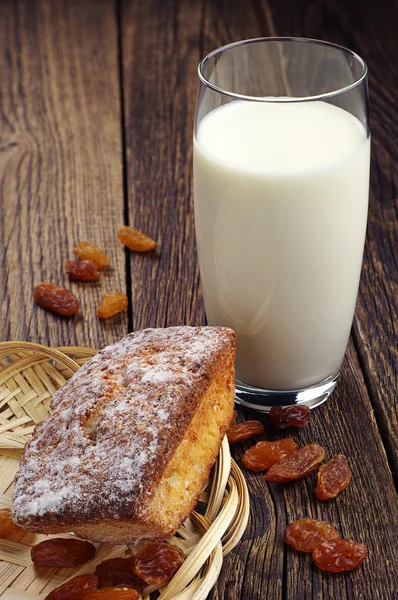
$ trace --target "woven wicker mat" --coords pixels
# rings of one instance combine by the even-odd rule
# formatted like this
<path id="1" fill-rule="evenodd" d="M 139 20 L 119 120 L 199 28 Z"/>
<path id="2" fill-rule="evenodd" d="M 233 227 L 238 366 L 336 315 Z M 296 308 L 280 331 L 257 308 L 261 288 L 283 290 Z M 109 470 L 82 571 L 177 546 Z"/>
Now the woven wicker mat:
<path id="1" fill-rule="evenodd" d="M 11 507 L 14 477 L 22 450 L 37 423 L 47 416 L 52 395 L 86 362 L 98 351 L 88 348 L 70 347 L 54 349 L 27 342 L 0 342 L 0 508 Z M 186 561 L 170 583 L 160 591 L 160 599 L 165 600 L 204 600 L 215 583 L 222 565 L 222 557 L 238 543 L 246 527 L 249 513 L 249 499 L 246 483 L 239 469 L 230 456 L 228 444 L 225 439 L 208 485 L 200 499 L 207 507 L 204 516 L 194 512 L 171 540 L 188 554 Z M 20 531 L 12 534 L 5 540 L 0 539 L 0 598 L 7 600 L 44 600 L 51 590 L 77 574 L 94 572 L 96 564 L 108 558 L 131 555 L 137 551 L 139 545 L 126 545 L 98 544 L 95 558 L 81 567 L 64 569 L 36 567 L 30 561 L 30 551 L 32 546 L 49 537 Z M 157 596 L 154 586 L 144 591 L 143 599 L 148 600 Z M 56 537 L 74 537 L 62 535 Z"/>

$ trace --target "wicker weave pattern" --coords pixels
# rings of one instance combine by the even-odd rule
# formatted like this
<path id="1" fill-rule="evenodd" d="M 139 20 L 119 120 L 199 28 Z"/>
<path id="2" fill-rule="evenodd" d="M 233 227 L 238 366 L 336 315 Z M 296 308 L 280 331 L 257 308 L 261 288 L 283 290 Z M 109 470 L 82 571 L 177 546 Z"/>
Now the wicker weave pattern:
<path id="1" fill-rule="evenodd" d="M 84 363 L 96 354 L 97 350 L 76 347 L 52 349 L 36 344 L 21 342 L 5 342 L 0 344 L 0 508 L 11 507 L 14 477 L 22 450 L 37 423 L 47 416 L 52 396 Z M 188 556 L 183 566 L 166 588 L 160 592 L 160 600 L 204 600 L 216 581 L 222 565 L 222 556 L 228 552 L 238 543 L 246 527 L 249 511 L 249 502 L 247 488 L 240 470 L 230 457 L 228 443 L 224 440 L 211 480 L 200 500 L 208 506 L 204 517 L 194 512 L 171 541 L 181 547 Z M 81 567 L 64 569 L 50 568 L 35 569 L 30 559 L 30 547 L 49 537 L 20 531 L 5 540 L 0 540 L 0 597 L 5 600 L 44 600 L 48 592 L 71 577 L 84 572 L 94 572 L 96 564 L 108 558 L 119 556 L 128 556 L 137 551 L 139 545 L 123 545 L 97 544 L 97 552 L 94 559 Z M 155 588 L 148 588 L 143 598 L 149 600 Z"/>
<path id="2" fill-rule="evenodd" d="M 55 349 L 46 349 L 36 344 L 7 342 L 0 345 L 0 452 L 13 456 L 18 456 L 33 431 L 35 425 L 47 416 L 51 399 L 56 390 L 64 384 L 78 369 L 83 363 L 96 354 L 97 350 L 72 348 L 68 350 L 69 356 Z M 72 359 L 71 355 L 77 358 L 78 362 Z"/>

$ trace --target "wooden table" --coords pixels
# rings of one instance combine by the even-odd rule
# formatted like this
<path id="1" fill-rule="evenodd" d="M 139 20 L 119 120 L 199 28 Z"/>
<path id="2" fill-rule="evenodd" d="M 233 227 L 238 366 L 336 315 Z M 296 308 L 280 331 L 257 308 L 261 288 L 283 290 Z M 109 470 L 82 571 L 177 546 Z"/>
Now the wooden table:
<path id="1" fill-rule="evenodd" d="M 352 335 L 337 391 L 329 401 L 313 413 L 310 427 L 293 434 L 300 446 L 313 440 L 323 444 L 329 456 L 341 451 L 349 457 L 353 471 L 353 484 L 333 502 L 319 503 L 313 495 L 314 477 L 285 487 L 267 486 L 261 475 L 247 473 L 252 505 L 250 524 L 240 545 L 226 558 L 220 579 L 210 599 L 275 600 L 327 599 L 384 600 L 398 598 L 398 506 L 394 480 L 398 474 L 397 369 L 397 191 L 398 116 L 396 108 L 398 9 L 394 0 L 326 0 L 322 2 L 249 0 L 156 0 L 115 2 L 111 0 L 3 0 L 0 5 L 0 197 L 0 254 L 1 340 L 30 340 L 54 346 L 72 344 L 100 347 L 142 327 L 205 323 L 196 256 L 191 184 L 192 138 L 197 63 L 210 49 L 237 39 L 273 35 L 296 35 L 325 39 L 348 46 L 366 58 L 370 74 L 373 147 L 370 214 L 361 285 Z M 362 568 L 344 575 L 321 574 L 308 557 L 283 546 L 283 526 L 304 515 L 335 522 L 343 534 L 367 544 L 369 556 Z M 73 245 L 84 238 L 108 250 L 113 264 L 98 284 L 70 285 L 62 269 L 66 258 L 73 256 Z M 33 305 L 32 288 L 42 280 L 72 287 L 81 301 L 81 315 L 75 320 L 62 320 Z M 161 242 L 155 256 L 126 254 L 115 236 L 122 223 L 134 224 Z M 105 290 L 125 290 L 131 300 L 128 312 L 105 322 L 98 322 L 94 312 Z M 233 450 L 238 460 L 248 444 Z"/>

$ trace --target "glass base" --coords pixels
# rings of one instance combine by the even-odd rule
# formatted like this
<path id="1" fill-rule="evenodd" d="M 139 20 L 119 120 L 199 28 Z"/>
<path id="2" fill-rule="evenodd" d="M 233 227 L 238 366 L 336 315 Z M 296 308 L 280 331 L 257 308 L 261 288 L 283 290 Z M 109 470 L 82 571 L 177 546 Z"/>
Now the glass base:
<path id="1" fill-rule="evenodd" d="M 339 370 L 318 384 L 303 389 L 283 391 L 268 390 L 251 386 L 236 379 L 236 402 L 244 407 L 259 411 L 267 414 L 273 406 L 277 406 L 306 405 L 311 409 L 316 407 L 325 402 L 335 389 L 339 375 Z"/>

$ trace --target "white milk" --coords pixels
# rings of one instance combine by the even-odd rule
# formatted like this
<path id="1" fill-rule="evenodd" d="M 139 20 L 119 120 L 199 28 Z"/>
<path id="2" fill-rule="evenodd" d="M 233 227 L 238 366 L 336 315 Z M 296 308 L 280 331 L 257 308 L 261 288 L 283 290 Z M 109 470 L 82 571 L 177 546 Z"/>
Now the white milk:
<path id="1" fill-rule="evenodd" d="M 209 113 L 200 123 L 194 145 L 195 216 L 201 276 L 208 323 L 231 326 L 237 333 L 237 378 L 251 385 L 276 390 L 298 389 L 320 382 L 339 369 L 345 352 L 356 302 L 365 235 L 368 199 L 370 143 L 360 122 L 346 111 L 323 102 L 301 103 L 270 103 L 234 101 Z"/>

